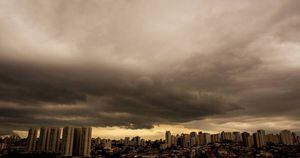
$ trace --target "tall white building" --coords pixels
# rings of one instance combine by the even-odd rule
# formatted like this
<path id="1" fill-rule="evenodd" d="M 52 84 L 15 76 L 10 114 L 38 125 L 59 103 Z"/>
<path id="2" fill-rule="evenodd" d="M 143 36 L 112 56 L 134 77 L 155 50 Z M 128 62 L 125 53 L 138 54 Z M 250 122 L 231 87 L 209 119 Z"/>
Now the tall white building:
<path id="1" fill-rule="evenodd" d="M 80 156 L 89 157 L 90 157 L 91 148 L 91 144 L 92 128 L 90 127 L 83 127 L 82 130 L 81 139 L 81 143 Z"/>
<path id="2" fill-rule="evenodd" d="M 61 152 L 62 156 L 72 156 L 73 148 L 74 131 L 74 128 L 72 127 L 66 126 L 68 127 L 64 127 L 63 130 L 62 142 L 61 147 Z"/>

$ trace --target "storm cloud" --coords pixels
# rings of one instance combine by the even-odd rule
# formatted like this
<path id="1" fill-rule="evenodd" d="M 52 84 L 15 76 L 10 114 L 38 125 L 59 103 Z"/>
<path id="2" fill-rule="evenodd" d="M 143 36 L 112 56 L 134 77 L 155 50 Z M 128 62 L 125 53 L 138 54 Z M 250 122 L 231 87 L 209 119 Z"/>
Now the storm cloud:
<path id="1" fill-rule="evenodd" d="M 279 121 L 271 118 L 282 118 L 295 124 L 299 122 L 300 86 L 300 10 L 300 2 L 296 0 L 280 1 L 241 1 L 233 0 L 224 2 L 216 1 L 181 1 L 177 0 L 157 1 L 101 1 L 39 1 L 31 0 L 23 1 L 5 0 L 0 2 L 0 134 L 9 133 L 13 130 L 23 130 L 33 126 L 50 125 L 54 126 L 75 125 L 86 125 L 96 127 L 117 126 L 127 128 L 151 128 L 155 125 L 164 124 L 175 125 L 185 123 L 187 127 L 216 128 L 195 122 L 210 119 L 216 124 L 224 124 L 245 117 L 242 121 L 251 125 L 258 121 L 253 118 L 260 118 L 260 122 Z"/>

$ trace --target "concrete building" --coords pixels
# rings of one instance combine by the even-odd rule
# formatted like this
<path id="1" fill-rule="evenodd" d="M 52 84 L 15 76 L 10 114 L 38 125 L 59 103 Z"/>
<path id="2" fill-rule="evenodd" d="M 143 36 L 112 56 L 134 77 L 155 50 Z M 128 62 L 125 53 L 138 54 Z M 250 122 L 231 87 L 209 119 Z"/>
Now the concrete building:
<path id="1" fill-rule="evenodd" d="M 49 150 L 50 146 L 50 129 L 46 127 L 41 127 L 43 128 L 40 128 L 39 140 L 38 145 L 38 151 L 41 152 L 45 152 Z"/>
<path id="2" fill-rule="evenodd" d="M 292 133 L 291 132 L 287 130 L 284 130 L 280 132 L 280 139 L 282 144 L 289 145 L 294 145 Z"/>
<path id="3" fill-rule="evenodd" d="M 198 141 L 197 139 L 198 145 L 202 145 L 206 144 L 205 140 L 205 136 L 203 132 L 202 134 L 201 130 L 199 133 L 198 131 Z"/>
<path id="4" fill-rule="evenodd" d="M 266 137 L 266 143 L 268 143 L 279 144 L 280 140 L 279 142 L 279 136 L 274 134 L 267 134 Z"/>
<path id="5" fill-rule="evenodd" d="M 61 149 L 61 155 L 64 156 L 72 156 L 73 148 L 74 131 L 74 128 L 72 127 L 66 126 L 68 127 L 64 127 L 63 130 L 62 140 Z"/>
<path id="6" fill-rule="evenodd" d="M 261 146 L 265 146 L 266 145 L 265 136 L 265 131 L 263 130 L 258 130 L 257 132 L 259 139 L 259 140 L 261 144 Z"/>
<path id="7" fill-rule="evenodd" d="M 204 133 L 205 144 L 207 144 L 211 143 L 211 135 L 208 133 Z"/>
<path id="8" fill-rule="evenodd" d="M 91 142 L 92 132 L 92 128 L 90 127 L 84 127 L 82 128 L 81 143 L 80 156 L 89 157 L 90 157 L 91 147 Z"/>
<path id="9" fill-rule="evenodd" d="M 74 132 L 73 143 L 73 156 L 80 156 L 81 154 L 81 150 L 82 146 L 81 148 L 82 142 L 82 128 L 74 128 Z"/>
<path id="10" fill-rule="evenodd" d="M 242 140 L 241 133 L 239 132 L 233 132 L 233 141 L 238 143 L 241 142 L 242 142 Z"/>
<path id="11" fill-rule="evenodd" d="M 221 139 L 222 141 L 226 140 L 229 141 L 233 141 L 233 136 L 232 132 L 223 132 L 225 131 L 221 132 Z"/>
<path id="12" fill-rule="evenodd" d="M 171 145 L 173 146 L 177 146 L 177 140 L 178 140 L 176 136 L 172 135 L 171 136 Z"/>
<path id="13" fill-rule="evenodd" d="M 36 149 L 37 139 L 38 129 L 34 128 L 31 128 L 30 130 L 29 128 L 27 140 L 27 144 L 26 148 L 28 152 L 35 151 Z"/>
<path id="14" fill-rule="evenodd" d="M 59 128 L 50 128 L 49 146 L 49 150 L 47 150 L 47 151 L 59 153 L 60 152 L 59 148 L 60 150 L 60 143 L 61 129 Z"/>
<path id="15" fill-rule="evenodd" d="M 172 146 L 171 133 L 170 131 L 166 131 L 165 136 L 165 140 L 167 144 L 167 147 L 171 147 Z"/>
<path id="16" fill-rule="evenodd" d="M 244 132 L 241 134 L 243 145 L 249 147 L 253 147 L 254 143 L 253 136 L 251 136 L 248 132 Z"/>
<path id="17" fill-rule="evenodd" d="M 214 143 L 220 142 L 221 138 L 220 134 L 212 134 L 211 137 L 211 141 Z"/>

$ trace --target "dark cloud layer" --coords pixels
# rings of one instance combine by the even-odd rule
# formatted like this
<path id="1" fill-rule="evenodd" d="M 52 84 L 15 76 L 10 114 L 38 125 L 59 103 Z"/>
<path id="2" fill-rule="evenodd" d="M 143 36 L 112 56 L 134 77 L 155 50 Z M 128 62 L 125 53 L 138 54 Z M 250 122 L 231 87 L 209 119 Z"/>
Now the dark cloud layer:
<path id="1" fill-rule="evenodd" d="M 226 2 L 208 1 L 192 1 L 188 2 L 178 1 L 76 1 L 71 3 L 63 1 L 40 2 L 36 1 L 0 1 L 0 7 L 0 69 L 0 134 L 5 134 L 17 129 L 22 130 L 32 126 L 49 125 L 61 126 L 68 125 L 115 126 L 130 128 L 150 128 L 158 124 L 176 124 L 211 118 L 226 118 L 227 123 L 234 120 L 238 117 L 247 116 L 246 122 L 250 124 L 253 117 L 263 117 L 267 121 L 272 121 L 271 117 L 283 117 L 288 120 L 295 121 L 299 120 L 300 70 L 299 22 L 300 14 L 298 7 L 300 3 L 295 0 L 274 3 L 274 1 L 254 1 L 244 2 L 231 0 Z"/>

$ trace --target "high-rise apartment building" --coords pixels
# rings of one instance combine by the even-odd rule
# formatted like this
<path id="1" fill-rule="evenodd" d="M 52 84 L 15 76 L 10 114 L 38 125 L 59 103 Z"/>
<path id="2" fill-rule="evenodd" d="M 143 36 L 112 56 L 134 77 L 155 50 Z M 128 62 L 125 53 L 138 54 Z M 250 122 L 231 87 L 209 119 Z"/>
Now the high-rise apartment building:
<path id="1" fill-rule="evenodd" d="M 80 152 L 80 156 L 89 157 L 90 157 L 91 148 L 91 144 L 92 128 L 90 127 L 83 127 L 82 130 L 81 139 L 81 143 L 80 148 L 81 146 Z"/>
<path id="2" fill-rule="evenodd" d="M 284 130 L 280 132 L 280 139 L 282 144 L 289 145 L 294 145 L 292 133 L 291 132 L 287 130 Z"/>
<path id="3" fill-rule="evenodd" d="M 205 143 L 205 136 L 203 132 L 202 134 L 201 130 L 199 133 L 198 131 L 198 135 L 197 138 L 198 136 L 197 141 L 198 143 L 196 144 L 200 145 L 204 145 Z"/>
<path id="4" fill-rule="evenodd" d="M 208 133 L 204 133 L 205 144 L 211 143 L 211 135 Z"/>
<path id="5" fill-rule="evenodd" d="M 265 138 L 266 138 L 266 143 L 280 144 L 279 143 L 279 136 L 275 134 L 267 134 Z"/>
<path id="6" fill-rule="evenodd" d="M 166 131 L 165 136 L 166 144 L 167 142 L 167 147 L 171 147 L 172 143 L 171 136 L 171 132 L 170 131 Z"/>
<path id="7" fill-rule="evenodd" d="M 243 146 L 252 147 L 254 145 L 254 141 L 252 136 L 247 132 L 243 132 L 241 135 L 243 144 L 245 145 Z"/>
<path id="8" fill-rule="evenodd" d="M 72 156 L 73 148 L 74 131 L 74 128 L 72 127 L 66 126 L 68 127 L 64 127 L 63 130 L 62 141 L 61 148 L 61 152 L 62 156 Z"/>
<path id="9" fill-rule="evenodd" d="M 189 147 L 191 145 L 190 142 L 190 135 L 188 134 L 182 134 L 182 143 L 183 147 Z"/>
<path id="10" fill-rule="evenodd" d="M 264 147 L 266 144 L 265 131 L 263 130 L 258 130 L 257 133 L 253 133 L 254 145 L 259 148 Z"/>
<path id="11" fill-rule="evenodd" d="M 177 146 L 177 136 L 171 135 L 171 145 L 173 146 Z"/>
<path id="12" fill-rule="evenodd" d="M 73 143 L 73 156 L 79 156 L 81 155 L 82 143 L 82 128 L 74 128 L 74 132 Z"/>
<path id="13" fill-rule="evenodd" d="M 55 152 L 57 153 L 60 152 L 59 149 L 60 142 L 61 130 L 60 128 L 50 128 L 49 146 L 49 150 L 46 151 Z"/>
<path id="14" fill-rule="evenodd" d="M 31 128 L 30 130 L 29 128 L 27 140 L 27 145 L 26 147 L 27 151 L 32 152 L 30 151 L 35 151 L 36 149 L 37 137 L 38 129 L 34 128 Z"/>
<path id="15" fill-rule="evenodd" d="M 239 132 L 233 132 L 233 141 L 236 142 L 242 142 L 242 140 L 241 133 Z"/>
<path id="16" fill-rule="evenodd" d="M 265 136 L 265 131 L 263 130 L 258 130 L 257 132 L 261 145 L 261 146 L 265 146 L 266 145 Z"/>
<path id="17" fill-rule="evenodd" d="M 219 134 L 212 134 L 211 137 L 211 141 L 214 143 L 222 141 L 221 140 L 221 135 Z"/>
<path id="18" fill-rule="evenodd" d="M 40 128 L 40 131 L 38 145 L 38 151 L 41 152 L 45 152 L 49 150 L 50 133 L 50 132 L 49 128 L 45 127 L 41 127 L 43 128 Z"/>

